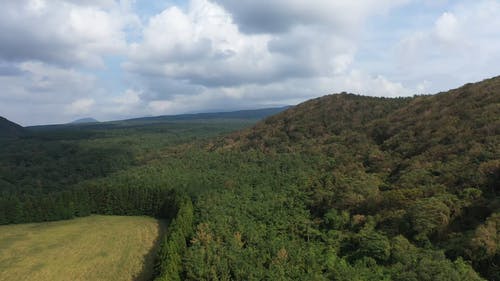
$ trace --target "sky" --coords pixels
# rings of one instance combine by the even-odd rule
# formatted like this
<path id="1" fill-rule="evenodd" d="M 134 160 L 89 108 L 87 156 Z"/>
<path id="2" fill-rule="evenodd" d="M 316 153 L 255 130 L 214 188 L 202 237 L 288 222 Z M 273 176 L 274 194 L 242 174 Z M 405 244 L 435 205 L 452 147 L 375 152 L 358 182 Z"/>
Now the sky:
<path id="1" fill-rule="evenodd" d="M 500 0 L 249 0 L 3 0 L 0 12 L 0 115 L 22 125 L 32 125 L 65 123 L 79 118 L 92 117 L 102 121 L 148 116 L 261 108 L 296 104 L 312 98 L 345 91 L 363 95 L 391 97 L 433 94 L 473 82 L 500 75 Z"/>

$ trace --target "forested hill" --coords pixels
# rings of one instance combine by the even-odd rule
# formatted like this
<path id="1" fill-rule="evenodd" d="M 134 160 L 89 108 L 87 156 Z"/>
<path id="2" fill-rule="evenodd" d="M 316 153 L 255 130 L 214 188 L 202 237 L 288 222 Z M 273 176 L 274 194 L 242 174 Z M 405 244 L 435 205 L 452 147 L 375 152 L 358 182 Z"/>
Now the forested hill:
<path id="1" fill-rule="evenodd" d="M 13 138 L 18 137 L 24 134 L 24 128 L 21 126 L 15 123 L 10 121 L 5 118 L 0 116 L 0 138 Z"/>
<path id="2" fill-rule="evenodd" d="M 291 153 L 324 157 L 329 164 L 317 165 L 317 174 L 311 177 L 309 211 L 317 218 L 327 222 L 332 210 L 345 211 L 361 220 L 371 221 L 378 232 L 391 238 L 401 234 L 420 247 L 442 249 L 451 260 L 461 257 L 471 261 L 475 269 L 491 280 L 500 280 L 500 271 L 496 265 L 500 258 L 500 76 L 434 95 L 395 99 L 368 97 L 344 93 L 326 96 L 308 101 L 262 121 L 253 127 L 220 139 L 211 144 L 210 149 L 220 151 L 257 151 L 272 155 Z"/>
<path id="3" fill-rule="evenodd" d="M 325 96 L 304 102 L 281 113 L 268 118 L 249 129 L 233 134 L 215 146 L 234 146 L 244 149 L 257 149 L 279 151 L 291 151 L 326 148 L 331 144 L 338 143 L 338 137 L 361 133 L 365 141 L 379 145 L 386 149 L 395 149 L 404 154 L 419 153 L 423 149 L 439 144 L 460 142 L 464 134 L 479 141 L 499 134 L 500 126 L 500 76 L 477 83 L 472 83 L 451 91 L 428 96 L 416 96 L 412 98 L 377 98 L 344 93 Z M 398 145 L 408 146 L 407 141 L 411 141 L 414 151 L 407 151 Z"/>
<path id="4" fill-rule="evenodd" d="M 257 150 L 274 153 L 290 152 L 295 153 L 315 153 L 329 156 L 334 158 L 339 167 L 346 164 L 346 171 L 358 171 L 377 176 L 389 188 L 399 187 L 404 188 L 433 184 L 457 192 L 462 189 L 472 187 L 481 189 L 483 193 L 496 201 L 500 176 L 500 76 L 479 82 L 467 84 L 459 88 L 434 95 L 420 96 L 409 98 L 376 98 L 344 93 L 326 96 L 308 101 L 262 121 L 252 128 L 235 133 L 212 144 L 212 149 L 220 149 Z"/>

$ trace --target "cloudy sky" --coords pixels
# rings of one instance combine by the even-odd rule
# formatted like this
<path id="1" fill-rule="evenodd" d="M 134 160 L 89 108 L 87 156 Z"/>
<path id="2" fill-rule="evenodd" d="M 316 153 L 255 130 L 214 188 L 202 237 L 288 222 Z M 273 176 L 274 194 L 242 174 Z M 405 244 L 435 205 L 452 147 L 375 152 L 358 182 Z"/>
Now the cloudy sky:
<path id="1" fill-rule="evenodd" d="M 469 0 L 457 1 L 435 0 L 130 0 L 3 0 L 0 12 L 0 115 L 24 125 L 63 123 L 82 117 L 93 117 L 101 121 L 143 116 L 267 107 L 295 104 L 310 98 L 343 91 L 376 96 L 403 96 L 434 93 L 500 74 L 500 0 Z"/>

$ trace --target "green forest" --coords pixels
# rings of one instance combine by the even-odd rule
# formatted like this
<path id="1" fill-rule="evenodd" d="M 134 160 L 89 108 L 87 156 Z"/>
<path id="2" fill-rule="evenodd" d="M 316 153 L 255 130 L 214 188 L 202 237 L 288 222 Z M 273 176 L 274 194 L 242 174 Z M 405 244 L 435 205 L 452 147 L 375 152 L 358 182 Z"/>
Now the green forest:
<path id="1" fill-rule="evenodd" d="M 239 115 L 220 118 L 189 117 L 82 125 L 48 126 L 24 128 L 23 132 L 0 139 L 0 224 L 51 221 L 97 214 L 120 215 L 146 215 L 166 219 L 169 223 L 158 254 L 155 280 L 455 280 L 500 280 L 500 76 L 434 95 L 399 98 L 377 98 L 344 93 L 325 96 L 253 118 Z"/>

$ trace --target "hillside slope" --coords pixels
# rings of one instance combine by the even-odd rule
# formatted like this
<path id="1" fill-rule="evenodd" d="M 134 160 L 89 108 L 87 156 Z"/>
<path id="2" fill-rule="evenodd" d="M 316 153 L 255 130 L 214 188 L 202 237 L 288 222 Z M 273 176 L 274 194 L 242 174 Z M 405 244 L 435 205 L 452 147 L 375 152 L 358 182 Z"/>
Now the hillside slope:
<path id="1" fill-rule="evenodd" d="M 13 138 L 18 137 L 24 134 L 24 128 L 16 123 L 12 122 L 7 119 L 0 116 L 0 138 Z"/>
<path id="2" fill-rule="evenodd" d="M 212 149 L 229 149 L 250 150 L 255 149 L 272 153 L 281 152 L 318 153 L 332 156 L 339 161 L 359 162 L 359 167 L 368 172 L 383 175 L 389 182 L 394 183 L 404 174 L 412 170 L 427 170 L 436 177 L 440 177 L 439 165 L 445 163 L 462 169 L 454 171 L 454 180 L 449 177 L 447 184 L 462 187 L 487 187 L 482 191 L 496 195 L 498 191 L 493 188 L 492 184 L 497 183 L 500 154 L 500 76 L 434 95 L 392 99 L 369 97 L 347 94 L 330 95 L 308 101 L 262 121 L 252 128 L 235 133 L 212 144 Z M 488 185 L 475 175 L 477 171 L 482 171 L 492 177 Z M 349 157 L 343 160 L 342 155 Z"/>
<path id="3" fill-rule="evenodd" d="M 434 95 L 395 99 L 366 97 L 343 93 L 310 100 L 263 121 L 251 128 L 221 139 L 211 144 L 210 150 L 225 151 L 229 150 L 250 151 L 255 150 L 270 154 L 293 153 L 326 157 L 330 164 L 317 166 L 317 173 L 311 176 L 309 209 L 314 216 L 325 221 L 333 210 L 346 211 L 364 221 L 373 220 L 378 231 L 390 237 L 403 235 L 421 247 L 433 247 L 444 250 L 447 256 L 453 260 L 460 257 L 470 260 L 476 269 L 489 279 L 500 280 L 500 271 L 495 265 L 500 258 L 500 85 L 500 76 L 477 83 L 468 84 L 456 89 Z"/>

